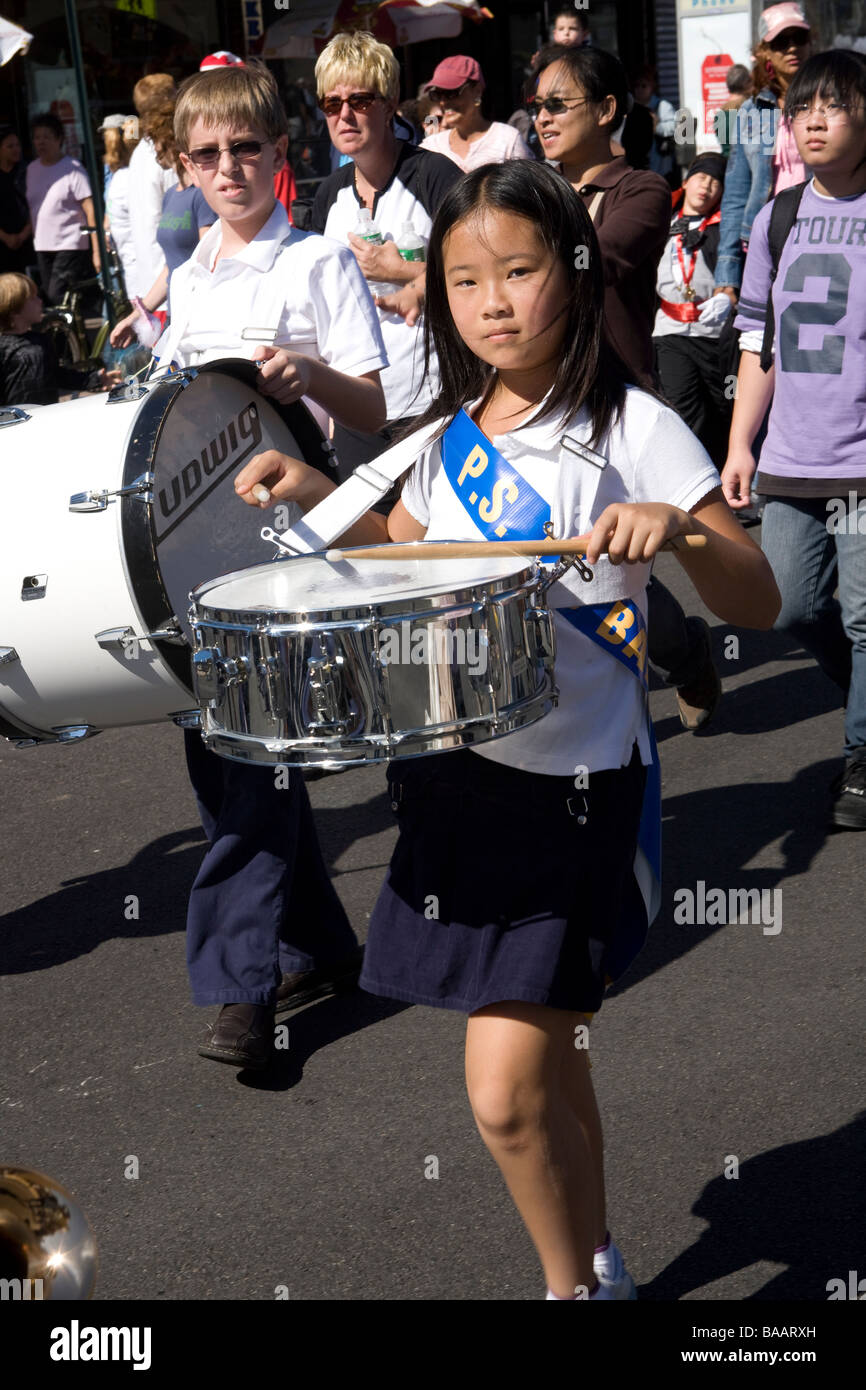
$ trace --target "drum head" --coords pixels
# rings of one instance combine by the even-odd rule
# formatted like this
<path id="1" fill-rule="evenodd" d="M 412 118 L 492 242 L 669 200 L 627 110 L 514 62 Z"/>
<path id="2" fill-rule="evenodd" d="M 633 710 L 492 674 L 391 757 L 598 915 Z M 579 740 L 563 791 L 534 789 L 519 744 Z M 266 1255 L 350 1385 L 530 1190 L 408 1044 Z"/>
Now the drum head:
<path id="1" fill-rule="evenodd" d="M 321 552 L 280 561 L 206 585 L 196 597 L 209 607 L 227 611 L 321 614 L 367 605 L 384 605 L 407 598 L 420 599 L 443 594 L 454 594 L 489 585 L 492 590 L 523 577 L 527 561 L 512 557 L 494 562 L 489 559 L 360 559 L 331 562 Z"/>
<path id="2" fill-rule="evenodd" d="M 186 386 L 170 376 L 152 388 L 150 400 L 137 418 L 124 469 L 124 486 L 148 470 L 154 475 L 152 505 L 146 507 L 137 497 L 124 497 L 121 515 L 124 554 L 129 580 L 148 630 L 160 629 L 175 616 L 190 639 L 187 615 L 191 590 L 208 579 L 270 560 L 273 552 L 259 534 L 264 524 L 274 524 L 275 509 L 265 512 L 242 502 L 234 492 L 234 479 L 247 460 L 269 448 L 301 459 L 333 477 L 326 443 L 314 419 L 301 402 L 285 407 L 260 394 L 255 364 L 235 359 L 206 364 Z M 160 650 L 184 683 L 190 685 L 190 649 L 161 642 Z M 286 504 L 283 513 L 276 513 L 280 531 L 293 524 L 302 512 L 293 504 Z"/>

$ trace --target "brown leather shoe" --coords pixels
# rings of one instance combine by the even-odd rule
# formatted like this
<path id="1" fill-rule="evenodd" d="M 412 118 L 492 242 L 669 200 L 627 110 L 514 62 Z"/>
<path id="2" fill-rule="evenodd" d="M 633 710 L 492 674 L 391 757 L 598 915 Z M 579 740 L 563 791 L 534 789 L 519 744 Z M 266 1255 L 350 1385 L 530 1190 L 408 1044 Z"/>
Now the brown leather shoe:
<path id="1" fill-rule="evenodd" d="M 709 628 L 704 619 L 697 619 L 702 624 L 705 653 L 703 665 L 694 680 L 676 690 L 676 695 L 681 725 L 687 730 L 695 731 L 708 723 L 718 704 L 722 693 L 721 681 L 712 659 Z"/>
<path id="2" fill-rule="evenodd" d="M 276 1013 L 284 1012 L 317 998 L 350 990 L 356 986 L 363 960 L 363 945 L 349 956 L 329 966 L 308 971 L 283 974 L 276 998 Z"/>
<path id="3" fill-rule="evenodd" d="M 246 1068 L 260 1069 L 266 1066 L 270 1058 L 274 1040 L 274 1006 L 245 1003 L 225 1004 L 221 1009 L 215 1024 L 209 1024 L 206 1035 L 198 1051 L 201 1056 Z"/>

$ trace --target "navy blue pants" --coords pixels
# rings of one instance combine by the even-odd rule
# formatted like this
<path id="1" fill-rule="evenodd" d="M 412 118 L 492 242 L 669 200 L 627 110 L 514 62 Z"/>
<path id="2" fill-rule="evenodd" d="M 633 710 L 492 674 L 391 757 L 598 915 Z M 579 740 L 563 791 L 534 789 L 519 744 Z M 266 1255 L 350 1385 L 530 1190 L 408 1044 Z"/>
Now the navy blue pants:
<path id="1" fill-rule="evenodd" d="M 327 872 L 318 843 L 312 811 L 300 770 L 290 770 L 288 787 L 278 787 L 274 768 L 232 762 L 209 752 L 197 731 L 184 731 L 187 765 L 209 846 L 191 891 L 187 921 L 187 961 L 194 1003 L 202 1005 L 242 1002 L 264 1004 L 272 1002 L 282 974 L 323 967 L 350 955 L 359 945 Z"/>

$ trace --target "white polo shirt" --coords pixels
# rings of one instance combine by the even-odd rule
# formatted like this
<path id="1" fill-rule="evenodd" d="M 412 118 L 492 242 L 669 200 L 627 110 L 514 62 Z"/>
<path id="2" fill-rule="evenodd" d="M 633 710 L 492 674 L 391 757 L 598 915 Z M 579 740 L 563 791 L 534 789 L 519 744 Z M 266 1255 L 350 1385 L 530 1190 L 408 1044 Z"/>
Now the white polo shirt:
<path id="1" fill-rule="evenodd" d="M 190 259 L 173 273 L 171 285 L 172 320 L 153 350 L 163 366 L 172 360 L 180 366 L 192 366 L 231 355 L 251 359 L 256 348 L 263 343 L 315 358 L 336 370 L 354 377 L 388 366 L 376 309 L 353 254 L 329 238 L 291 228 L 283 205 L 277 202 L 271 215 L 257 236 L 235 255 L 214 263 L 223 236 L 219 221 L 205 234 Z M 325 412 L 306 400 L 321 422 Z"/>
<path id="2" fill-rule="evenodd" d="M 562 415 L 493 438 L 495 447 L 549 505 L 555 537 L 586 534 L 605 507 L 614 502 L 663 502 L 689 511 L 721 481 L 708 455 L 679 415 L 646 393 L 630 386 L 621 419 L 593 449 L 608 460 L 603 470 L 559 446 L 567 424 Z M 592 770 L 615 769 L 628 764 L 636 740 L 645 766 L 652 762 L 640 683 L 628 668 L 557 614 L 555 677 L 560 693 L 559 706 L 530 727 L 472 749 L 481 756 L 523 770 L 558 776 L 572 775 L 579 765 Z M 444 470 L 438 441 L 419 458 L 404 486 L 401 499 L 409 512 L 426 530 L 425 540 L 478 539 L 483 535 L 455 493 Z M 547 604 L 552 609 L 604 602 L 628 596 L 647 617 L 646 588 L 652 564 L 614 566 L 602 556 L 589 583 L 573 569 L 548 591 Z M 567 425 L 568 432 L 586 443 L 591 435 L 588 417 L 584 410 Z M 599 480 L 591 506 L 586 503 L 588 478 L 591 492 Z"/>

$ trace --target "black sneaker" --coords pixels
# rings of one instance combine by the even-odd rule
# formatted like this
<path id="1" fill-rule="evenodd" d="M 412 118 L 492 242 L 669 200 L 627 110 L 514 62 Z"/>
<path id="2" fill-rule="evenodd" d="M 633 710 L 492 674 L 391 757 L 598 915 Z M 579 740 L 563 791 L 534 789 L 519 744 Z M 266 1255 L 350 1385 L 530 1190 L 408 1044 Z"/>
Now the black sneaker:
<path id="1" fill-rule="evenodd" d="M 840 828 L 853 829 L 866 829 L 866 748 L 858 748 L 847 758 L 844 772 L 835 781 L 832 788 L 836 795 L 832 812 L 832 824 Z"/>

